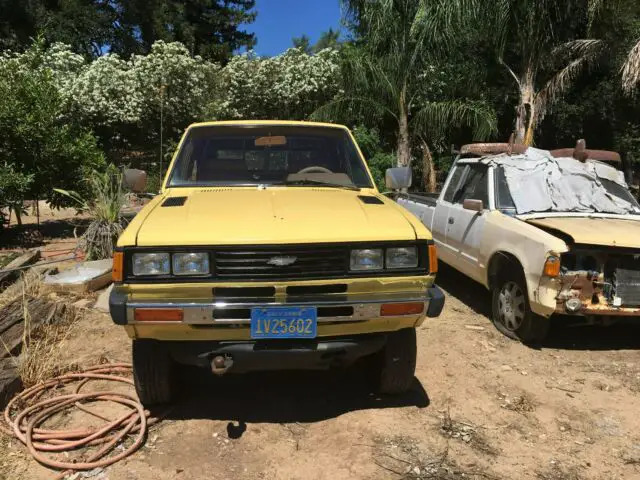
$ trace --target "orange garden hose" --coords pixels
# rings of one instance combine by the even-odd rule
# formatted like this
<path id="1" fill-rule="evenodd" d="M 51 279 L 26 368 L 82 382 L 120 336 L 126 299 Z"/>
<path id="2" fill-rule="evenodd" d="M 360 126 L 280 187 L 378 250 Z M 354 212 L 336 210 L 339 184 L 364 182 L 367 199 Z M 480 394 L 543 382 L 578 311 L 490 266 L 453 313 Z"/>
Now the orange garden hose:
<path id="1" fill-rule="evenodd" d="M 13 398 L 4 409 L 4 421 L 0 421 L 0 428 L 4 433 L 20 440 L 27 448 L 32 457 L 44 466 L 58 470 L 64 470 L 57 478 L 62 478 L 73 471 L 86 470 L 108 466 L 131 454 L 143 444 L 147 431 L 147 427 L 157 422 L 158 418 L 152 418 L 135 396 L 115 391 L 106 391 L 82 393 L 81 388 L 91 381 L 101 380 L 112 381 L 133 385 L 131 378 L 132 365 L 124 363 L 97 365 L 75 373 L 68 373 L 26 389 Z M 90 429 L 54 430 L 39 428 L 41 424 L 54 415 L 74 407 L 105 421 L 101 427 Z M 129 411 L 115 420 L 111 420 L 86 408 L 86 401 L 110 401 L 129 407 Z M 44 452 L 64 452 L 97 445 L 104 445 L 83 461 L 66 462 L 53 459 Z M 73 392 L 41 399 L 43 396 L 77 381 Z M 107 456 L 120 442 L 124 442 L 127 436 L 134 436 L 133 442 L 122 449 L 119 453 Z"/>

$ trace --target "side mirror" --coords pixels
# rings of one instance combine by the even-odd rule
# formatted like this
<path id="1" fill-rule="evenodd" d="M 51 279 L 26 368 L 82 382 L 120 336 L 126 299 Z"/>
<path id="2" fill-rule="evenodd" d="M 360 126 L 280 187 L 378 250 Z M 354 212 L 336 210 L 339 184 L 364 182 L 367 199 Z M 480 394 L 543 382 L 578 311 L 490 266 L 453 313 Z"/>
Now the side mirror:
<path id="1" fill-rule="evenodd" d="M 133 192 L 137 193 L 141 193 L 146 190 L 147 182 L 147 174 L 145 171 L 136 169 L 124 169 L 123 176 L 123 182 L 125 186 Z"/>
<path id="2" fill-rule="evenodd" d="M 463 207 L 464 209 L 472 211 L 481 212 L 484 210 L 484 205 L 482 200 L 470 199 L 466 199 L 463 203 Z"/>
<path id="3" fill-rule="evenodd" d="M 406 189 L 410 187 L 412 182 L 412 173 L 410 167 L 397 167 L 395 168 L 391 168 L 386 170 L 385 178 L 385 182 L 386 186 L 389 190 L 395 190 Z"/>

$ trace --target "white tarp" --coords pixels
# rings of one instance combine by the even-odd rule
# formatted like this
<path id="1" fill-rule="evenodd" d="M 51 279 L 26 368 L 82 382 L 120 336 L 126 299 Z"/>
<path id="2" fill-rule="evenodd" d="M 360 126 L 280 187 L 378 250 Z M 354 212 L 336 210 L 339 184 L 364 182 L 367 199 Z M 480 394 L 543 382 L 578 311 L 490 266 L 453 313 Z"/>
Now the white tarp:
<path id="1" fill-rule="evenodd" d="M 512 156 L 502 155 L 489 159 L 504 168 L 505 177 L 518 214 L 553 211 L 566 212 L 589 212 L 623 214 L 638 213 L 638 209 L 629 202 L 609 193 L 602 183 L 601 179 L 610 180 L 627 190 L 623 174 L 614 168 L 603 163 L 590 161 L 582 162 L 572 158 L 554 158 L 548 151 L 529 148 L 525 154 Z"/>

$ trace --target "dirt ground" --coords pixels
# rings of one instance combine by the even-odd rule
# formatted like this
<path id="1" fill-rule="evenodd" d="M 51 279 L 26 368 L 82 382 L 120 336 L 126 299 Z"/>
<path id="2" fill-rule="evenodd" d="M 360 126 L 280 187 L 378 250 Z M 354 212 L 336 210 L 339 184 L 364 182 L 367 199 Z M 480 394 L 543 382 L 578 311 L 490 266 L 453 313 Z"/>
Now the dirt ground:
<path id="1" fill-rule="evenodd" d="M 337 372 L 277 373 L 213 378 L 204 372 L 188 371 L 187 390 L 168 418 L 150 431 L 146 446 L 127 459 L 101 472 L 94 478 L 125 479 L 457 479 L 640 479 L 640 418 L 638 410 L 640 395 L 640 327 L 568 328 L 556 320 L 550 338 L 541 349 L 531 349 L 498 334 L 488 320 L 489 298 L 485 290 L 451 270 L 444 270 L 437 281 L 447 292 L 446 308 L 441 318 L 428 320 L 418 331 L 419 353 L 414 390 L 401 398 L 380 398 L 370 393 L 359 369 Z M 130 361 L 129 341 L 123 331 L 111 323 L 107 315 L 86 311 L 63 348 L 70 364 L 89 365 L 104 357 L 112 361 Z M 7 479 L 49 479 L 53 475 L 28 457 L 22 447 L 5 439 L 0 454 L 0 470 Z"/>

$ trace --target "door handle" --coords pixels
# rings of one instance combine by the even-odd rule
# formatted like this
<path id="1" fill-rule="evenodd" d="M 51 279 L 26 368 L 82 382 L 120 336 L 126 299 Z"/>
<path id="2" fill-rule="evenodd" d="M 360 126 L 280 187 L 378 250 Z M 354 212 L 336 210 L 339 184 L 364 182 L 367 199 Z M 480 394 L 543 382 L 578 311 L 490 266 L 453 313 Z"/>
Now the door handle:
<path id="1" fill-rule="evenodd" d="M 450 224 L 454 224 L 455 220 L 454 221 L 454 217 L 449 217 L 448 219 L 448 223 Z"/>

